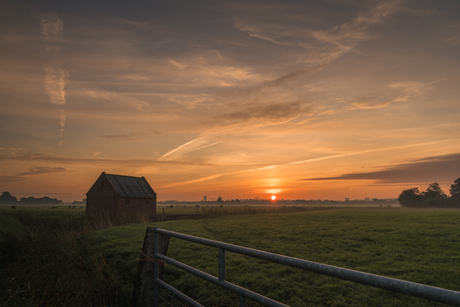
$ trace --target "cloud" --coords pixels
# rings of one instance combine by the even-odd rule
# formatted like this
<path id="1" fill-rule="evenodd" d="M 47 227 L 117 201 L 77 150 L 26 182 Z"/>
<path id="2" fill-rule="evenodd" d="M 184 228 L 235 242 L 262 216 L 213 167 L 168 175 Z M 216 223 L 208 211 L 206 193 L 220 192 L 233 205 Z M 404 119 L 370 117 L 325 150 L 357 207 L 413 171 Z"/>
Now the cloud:
<path id="1" fill-rule="evenodd" d="M 306 62 L 317 62 L 328 63 L 337 59 L 345 54 L 355 50 L 356 46 L 363 41 L 371 39 L 372 37 L 369 30 L 371 27 L 384 22 L 388 18 L 399 10 L 401 1 L 397 0 L 393 1 L 384 1 L 372 9 L 360 14 L 351 21 L 326 31 L 310 31 L 312 37 L 318 41 L 326 45 L 308 53 L 309 57 L 306 58 Z M 313 56 L 316 56 L 312 59 L 309 59 Z"/>
<path id="2" fill-rule="evenodd" d="M 293 102 L 291 103 L 278 103 L 266 105 L 261 105 L 244 108 L 243 110 L 233 112 L 215 117 L 212 122 L 226 125 L 249 121 L 254 119 L 259 121 L 271 123 L 276 123 L 280 121 L 285 122 L 293 119 L 299 116 L 310 112 L 310 108 L 303 105 L 299 102 Z"/>
<path id="3" fill-rule="evenodd" d="M 438 181 L 439 182 L 451 181 L 460 177 L 460 153 L 453 154 L 429 157 L 412 161 L 412 162 L 400 164 L 393 166 L 387 167 L 382 170 L 369 172 L 344 174 L 339 176 L 310 178 L 301 180 L 317 181 L 332 180 L 375 180 L 381 183 L 396 183 L 400 184 L 405 183 L 422 183 Z"/>
<path id="4" fill-rule="evenodd" d="M 171 59 L 168 61 L 176 67 L 183 70 L 184 69 L 188 66 L 185 64 L 181 64 L 176 61 L 175 61 Z"/>
<path id="5" fill-rule="evenodd" d="M 269 21 L 261 21 L 254 18 L 238 19 L 235 23 L 235 28 L 246 33 L 251 37 L 261 39 L 274 44 L 290 47 L 294 53 L 300 47 L 305 51 L 298 54 L 299 62 L 309 63 L 324 64 L 329 63 L 354 50 L 360 42 L 373 38 L 369 30 L 373 26 L 380 24 L 401 9 L 400 4 L 403 1 L 396 0 L 394 1 L 383 1 L 371 9 L 363 12 L 350 21 L 326 30 L 319 30 L 312 28 L 312 22 L 306 24 L 309 26 L 300 26 L 298 22 L 284 23 L 276 21 L 282 19 L 295 20 L 296 13 L 286 7 L 287 11 L 292 11 L 286 15 L 280 13 L 280 7 L 272 7 L 272 13 L 277 14 Z"/>
<path id="6" fill-rule="evenodd" d="M 22 181 L 25 179 L 23 176 L 0 176 L 0 183 L 9 183 L 13 182 Z"/>
<path id="7" fill-rule="evenodd" d="M 135 132 L 126 134 L 114 135 L 103 135 L 99 137 L 104 138 L 106 138 L 105 139 L 118 142 L 122 142 L 139 141 L 152 136 L 161 134 L 161 132 L 154 130 L 150 131 L 152 132 L 147 133 L 139 132 Z"/>
<path id="8" fill-rule="evenodd" d="M 39 167 L 31 167 L 28 171 L 20 173 L 16 175 L 4 175 L 0 176 L 0 183 L 7 183 L 21 181 L 26 180 L 28 176 L 33 176 L 46 174 L 53 173 L 57 173 L 68 172 L 70 171 L 66 168 L 62 167 L 43 167 L 37 166 Z"/>
<path id="9" fill-rule="evenodd" d="M 417 95 L 421 95 L 421 88 L 425 87 L 432 84 L 440 82 L 446 80 L 445 78 L 437 80 L 426 83 L 422 83 L 414 81 L 393 82 L 387 86 L 394 89 L 401 90 L 407 92 L 411 92 L 417 94 Z"/>
<path id="10" fill-rule="evenodd" d="M 39 175 L 43 174 L 54 173 L 68 172 L 70 171 L 66 168 L 60 167 L 33 167 L 28 169 L 30 170 L 19 174 L 19 176 Z"/>
<path id="11" fill-rule="evenodd" d="M 60 105 L 64 105 L 66 101 L 65 98 L 66 93 L 64 89 L 67 83 L 67 78 L 70 76 L 68 71 L 57 66 L 48 66 L 44 68 L 45 74 L 45 89 L 50 98 L 51 103 Z"/>
<path id="12" fill-rule="evenodd" d="M 63 28 L 63 20 L 59 18 L 57 14 L 55 13 L 49 13 L 41 16 L 40 21 L 40 26 L 42 35 L 49 39 L 54 40 L 58 40 L 62 38 Z"/>
<path id="13" fill-rule="evenodd" d="M 267 26 L 261 25 L 250 24 L 241 20 L 235 21 L 235 27 L 239 30 L 247 33 L 249 36 L 258 38 L 273 43 L 281 45 L 290 46 L 299 46 L 299 42 L 290 41 L 286 41 L 287 39 L 294 35 L 288 32 L 285 27 L 278 25 L 271 25 Z M 284 42 L 280 40 L 285 40 Z"/>
<path id="14" fill-rule="evenodd" d="M 441 42 L 447 44 L 455 46 L 459 46 L 460 44 L 460 24 L 454 24 L 444 29 L 444 32 L 440 39 Z"/>
<path id="15" fill-rule="evenodd" d="M 314 73 L 322 70 L 327 64 L 323 64 L 307 69 L 300 69 L 296 71 L 289 73 L 275 79 L 271 80 L 264 81 L 254 86 L 247 88 L 243 89 L 236 87 L 234 89 L 228 90 L 218 95 L 224 97 L 233 96 L 247 96 L 251 95 L 256 94 L 265 90 L 274 89 L 283 85 L 297 78 L 310 73 Z"/>
<path id="16" fill-rule="evenodd" d="M 445 78 L 437 80 L 426 83 L 424 83 L 413 81 L 407 81 L 393 82 L 387 85 L 387 87 L 395 90 L 386 94 L 397 98 L 382 100 L 375 96 L 358 96 L 352 99 L 350 105 L 352 108 L 361 109 L 374 109 L 386 107 L 395 102 L 400 102 L 408 100 L 415 95 L 421 96 L 424 92 L 422 88 L 445 80 Z"/>
<path id="17" fill-rule="evenodd" d="M 377 102 L 376 97 L 375 97 L 358 96 L 353 99 L 354 101 L 350 104 L 355 107 L 364 109 L 381 108 L 389 105 L 390 101 Z"/>
<path id="18" fill-rule="evenodd" d="M 25 162 L 37 161 L 51 163 L 69 165 L 123 165 L 132 167 L 139 166 L 148 166 L 164 164 L 179 165 L 212 165 L 214 164 L 198 161 L 159 161 L 156 159 L 113 159 L 89 158 L 72 158 L 55 155 L 52 155 L 28 151 L 24 149 L 6 149 L 0 148 L 0 160 L 4 161 Z"/>
<path id="19" fill-rule="evenodd" d="M 364 109 L 374 109 L 383 108 L 388 106 L 393 102 L 395 102 L 406 101 L 410 96 L 407 95 L 402 97 L 398 97 L 394 99 L 381 101 L 379 102 L 377 97 L 373 97 L 359 96 L 354 98 L 352 103 L 349 105 L 353 107 L 353 108 Z"/>

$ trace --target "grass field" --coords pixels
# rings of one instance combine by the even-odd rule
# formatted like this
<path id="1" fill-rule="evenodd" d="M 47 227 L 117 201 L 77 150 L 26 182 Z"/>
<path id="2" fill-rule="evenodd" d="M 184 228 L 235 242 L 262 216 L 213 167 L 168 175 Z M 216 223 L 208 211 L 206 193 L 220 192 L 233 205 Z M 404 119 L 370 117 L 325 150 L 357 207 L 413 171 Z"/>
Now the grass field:
<path id="1" fill-rule="evenodd" d="M 66 270 L 76 270 L 74 274 L 87 284 L 92 294 L 80 299 L 82 292 L 63 289 L 66 278 L 52 275 L 55 281 L 49 291 L 58 290 L 59 299 L 43 294 L 43 290 L 33 284 L 37 282 L 32 273 L 17 273 L 14 281 L 3 280 L 2 285 L 6 290 L 0 305 L 15 306 L 19 303 L 41 302 L 50 301 L 56 305 L 77 306 L 82 302 L 96 306 L 128 306 L 137 269 L 136 259 L 140 254 L 146 227 L 153 226 L 188 234 L 327 264 L 459 291 L 460 287 L 460 210 L 450 209 L 412 209 L 384 208 L 343 208 L 287 213 L 231 215 L 194 220 L 179 220 L 145 224 L 135 224 L 79 233 L 69 242 L 75 242 L 67 252 L 60 250 L 62 257 L 74 257 L 79 258 Z M 432 302 L 311 273 L 227 252 L 226 280 L 290 305 L 295 306 L 444 306 Z M 207 282 L 201 282 L 189 274 L 167 264 L 164 279 L 170 284 L 207 306 L 238 306 L 238 297 Z M 217 276 L 218 250 L 171 238 L 168 256 Z M 3 236 L 12 228 L 26 233 L 33 225 L 24 225 L 25 219 L 12 218 L 4 213 L 0 218 Z M 38 257 L 42 264 L 46 266 L 45 260 Z M 59 219 L 53 216 L 48 222 Z M 65 262 L 56 264 L 62 267 Z M 58 271 L 65 275 L 62 268 Z"/>

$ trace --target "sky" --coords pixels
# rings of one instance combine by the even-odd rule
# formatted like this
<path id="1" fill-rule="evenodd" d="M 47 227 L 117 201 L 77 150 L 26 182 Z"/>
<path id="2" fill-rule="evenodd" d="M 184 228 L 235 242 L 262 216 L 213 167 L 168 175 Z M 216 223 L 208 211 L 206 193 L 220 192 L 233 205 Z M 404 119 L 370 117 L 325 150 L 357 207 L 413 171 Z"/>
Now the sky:
<path id="1" fill-rule="evenodd" d="M 172 200 L 230 199 L 265 198 L 276 195 L 278 199 L 330 199 L 396 198 L 403 189 L 418 187 L 423 192 L 431 182 L 438 182 L 447 194 L 453 181 L 460 177 L 460 2 L 455 0 L 433 1 L 326 0 L 322 1 L 190 1 L 183 0 L 127 1 L 19 1 L 5 0 L 0 3 L 0 189 L 19 197 L 52 197 L 65 201 L 82 200 L 100 173 L 145 177 L 157 194 L 159 201 Z"/>

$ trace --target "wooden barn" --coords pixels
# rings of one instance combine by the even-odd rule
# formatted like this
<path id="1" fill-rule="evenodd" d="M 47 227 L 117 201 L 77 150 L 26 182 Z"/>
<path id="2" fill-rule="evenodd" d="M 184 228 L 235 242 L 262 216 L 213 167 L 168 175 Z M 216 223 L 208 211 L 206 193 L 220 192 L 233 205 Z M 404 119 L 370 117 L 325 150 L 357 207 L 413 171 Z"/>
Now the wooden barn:
<path id="1" fill-rule="evenodd" d="M 137 177 L 118 175 L 107 174 L 103 172 L 92 186 L 87 193 L 86 212 L 86 216 L 94 215 L 103 212 L 115 217 L 119 217 L 125 215 L 140 214 L 144 214 L 148 216 L 156 216 L 156 201 L 157 195 L 144 177 Z"/>

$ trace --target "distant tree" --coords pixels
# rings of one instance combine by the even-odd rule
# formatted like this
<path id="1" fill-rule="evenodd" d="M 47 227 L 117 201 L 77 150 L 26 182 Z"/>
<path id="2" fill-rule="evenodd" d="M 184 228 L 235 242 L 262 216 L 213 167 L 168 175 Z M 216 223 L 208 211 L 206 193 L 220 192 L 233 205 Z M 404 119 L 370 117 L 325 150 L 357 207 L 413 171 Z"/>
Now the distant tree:
<path id="1" fill-rule="evenodd" d="M 421 194 L 426 198 L 443 199 L 447 198 L 446 194 L 443 192 L 441 188 L 437 182 L 433 182 L 435 183 L 430 184 L 426 191 Z"/>
<path id="2" fill-rule="evenodd" d="M 220 196 L 217 198 L 217 202 L 222 202 L 223 201 L 221 197 Z"/>
<path id="3" fill-rule="evenodd" d="M 3 204 L 13 204 L 17 203 L 17 198 L 13 196 L 12 195 L 10 192 L 6 191 L 4 191 L 0 197 L 0 203 Z"/>
<path id="4" fill-rule="evenodd" d="M 35 204 L 40 200 L 33 197 L 24 197 L 20 199 L 19 202 L 23 204 Z"/>
<path id="5" fill-rule="evenodd" d="M 460 198 L 460 178 L 459 178 L 454 181 L 454 184 L 452 184 L 450 190 L 449 190 L 452 197 L 459 198 Z"/>
<path id="6" fill-rule="evenodd" d="M 54 198 L 50 198 L 45 196 L 45 197 L 40 198 L 30 197 L 25 198 L 25 197 L 20 199 L 19 202 L 23 204 L 27 204 L 32 205 L 36 204 L 37 205 L 53 205 L 62 203 L 62 201 Z"/>
<path id="7" fill-rule="evenodd" d="M 420 193 L 418 188 L 414 186 L 414 188 L 403 190 L 399 196 L 398 199 L 402 207 L 416 207 L 420 206 L 423 200 L 423 196 Z"/>

